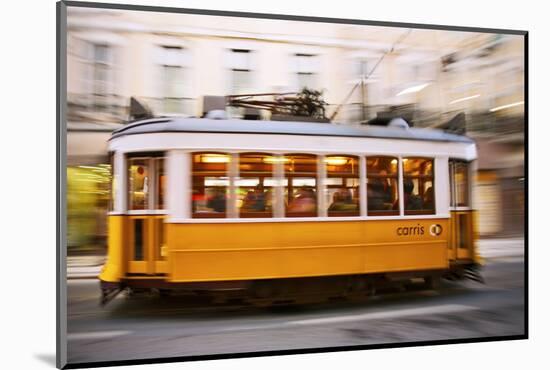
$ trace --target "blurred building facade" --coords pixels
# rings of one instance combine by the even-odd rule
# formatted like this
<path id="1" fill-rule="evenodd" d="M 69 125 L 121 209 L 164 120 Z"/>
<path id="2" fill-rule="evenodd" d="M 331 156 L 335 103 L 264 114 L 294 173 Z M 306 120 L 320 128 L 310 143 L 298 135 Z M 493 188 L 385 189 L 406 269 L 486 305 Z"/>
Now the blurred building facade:
<path id="1" fill-rule="evenodd" d="M 257 93 L 277 93 L 297 91 L 304 87 L 322 90 L 328 103 L 327 114 L 337 124 L 356 124 L 385 113 L 402 114 L 418 127 L 437 127 L 459 113 L 464 113 L 467 133 L 478 141 L 480 154 L 478 188 L 475 202 L 480 212 L 480 234 L 488 236 L 523 233 L 524 45 L 522 36 L 396 28 L 227 17 L 71 8 L 68 17 L 68 164 L 80 171 L 93 171 L 83 177 L 104 184 L 106 174 L 98 164 L 108 164 L 107 142 L 110 132 L 128 119 L 128 106 L 131 95 L 146 103 L 158 115 L 201 116 L 203 96 Z M 105 191 L 102 185 L 96 185 L 99 196 Z"/>

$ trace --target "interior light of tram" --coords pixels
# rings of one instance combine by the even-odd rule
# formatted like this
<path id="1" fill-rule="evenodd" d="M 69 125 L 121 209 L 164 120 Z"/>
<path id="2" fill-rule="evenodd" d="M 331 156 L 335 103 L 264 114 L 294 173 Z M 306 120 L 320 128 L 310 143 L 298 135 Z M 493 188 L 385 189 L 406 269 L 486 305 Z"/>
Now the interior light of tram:
<path id="1" fill-rule="evenodd" d="M 267 156 L 269 157 L 264 157 L 263 160 L 264 163 L 286 163 L 290 161 L 290 159 L 285 157 L 275 157 Z"/>
<path id="2" fill-rule="evenodd" d="M 229 156 L 221 154 L 204 154 L 206 155 L 201 155 L 201 162 L 204 163 L 228 163 L 229 161 Z"/>
<path id="3" fill-rule="evenodd" d="M 330 165 L 335 165 L 337 166 L 346 164 L 348 162 L 348 158 L 344 157 L 328 157 L 326 158 L 325 159 L 325 163 L 329 164 Z"/>

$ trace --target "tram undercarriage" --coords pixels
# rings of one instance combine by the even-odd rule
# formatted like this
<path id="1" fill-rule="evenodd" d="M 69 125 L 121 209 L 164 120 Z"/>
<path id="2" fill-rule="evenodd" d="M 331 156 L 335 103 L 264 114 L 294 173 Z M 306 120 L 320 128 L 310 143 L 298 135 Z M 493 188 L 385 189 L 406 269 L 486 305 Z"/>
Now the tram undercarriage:
<path id="1" fill-rule="evenodd" d="M 271 306 L 293 304 L 315 303 L 320 301 L 371 297 L 388 293 L 394 293 L 423 290 L 437 290 L 440 286 L 441 280 L 456 281 L 468 279 L 483 284 L 484 280 L 479 271 L 481 266 L 475 263 L 452 264 L 451 269 L 355 275 L 249 280 L 204 282 L 173 283 L 162 279 L 150 279 L 134 276 L 119 283 L 101 282 L 102 297 L 100 305 L 106 305 L 120 293 L 125 291 L 128 297 L 143 295 L 155 295 L 160 297 L 173 296 L 196 296 L 209 297 L 213 303 L 218 304 L 235 302 L 251 304 L 257 306 Z"/>

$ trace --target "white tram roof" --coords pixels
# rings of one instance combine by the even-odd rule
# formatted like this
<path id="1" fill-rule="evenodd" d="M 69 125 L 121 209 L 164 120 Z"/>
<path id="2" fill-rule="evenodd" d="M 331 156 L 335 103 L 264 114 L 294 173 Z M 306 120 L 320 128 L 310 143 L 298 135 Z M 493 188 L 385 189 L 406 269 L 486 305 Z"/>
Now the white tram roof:
<path id="1" fill-rule="evenodd" d="M 304 122 L 227 119 L 187 118 L 154 118 L 132 122 L 114 131 L 111 138 L 116 138 L 128 135 L 132 135 L 156 133 L 213 133 L 236 134 L 268 134 L 345 137 L 381 138 L 466 143 L 475 143 L 472 139 L 467 136 L 449 133 L 439 129 L 425 128 L 409 128 L 363 125 L 352 125 Z"/>

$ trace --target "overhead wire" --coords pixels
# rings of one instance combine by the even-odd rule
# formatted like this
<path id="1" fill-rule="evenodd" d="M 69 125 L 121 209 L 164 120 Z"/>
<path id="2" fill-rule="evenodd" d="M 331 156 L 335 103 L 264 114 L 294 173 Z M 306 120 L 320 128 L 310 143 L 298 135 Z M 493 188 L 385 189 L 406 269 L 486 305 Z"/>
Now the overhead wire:
<path id="1" fill-rule="evenodd" d="M 357 87 L 364 83 L 364 81 L 369 79 L 370 77 L 376 70 L 385 57 L 389 54 L 394 52 L 396 47 L 406 39 L 412 31 L 412 29 L 409 29 L 403 34 L 393 43 L 391 48 L 387 51 L 380 57 L 375 65 L 371 70 L 366 76 L 362 76 L 360 81 L 356 84 L 348 94 L 344 100 L 335 110 L 330 118 L 331 122 L 339 112 L 341 108 L 348 100 L 353 94 Z"/>

